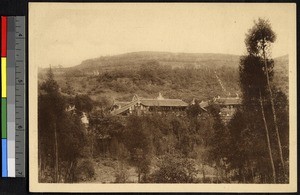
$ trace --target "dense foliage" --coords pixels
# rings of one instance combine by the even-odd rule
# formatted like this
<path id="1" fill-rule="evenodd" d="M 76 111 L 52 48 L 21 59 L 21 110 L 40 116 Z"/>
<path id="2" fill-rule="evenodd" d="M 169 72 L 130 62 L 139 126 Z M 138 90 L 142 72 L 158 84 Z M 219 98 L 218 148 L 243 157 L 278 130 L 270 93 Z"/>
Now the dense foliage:
<path id="1" fill-rule="evenodd" d="M 92 181 L 106 175 L 112 178 L 101 178 L 100 182 L 126 183 L 130 182 L 151 183 L 205 183 L 209 182 L 222 183 L 288 183 L 289 142 L 288 97 L 272 82 L 275 77 L 275 64 L 268 54 L 267 49 L 276 37 L 267 21 L 259 19 L 249 31 L 245 40 L 248 55 L 241 57 L 239 69 L 229 66 L 208 67 L 209 65 L 196 67 L 191 64 L 183 64 L 180 68 L 168 65 L 161 59 L 144 60 L 140 59 L 133 62 L 125 62 L 125 69 L 119 59 L 115 60 L 118 67 L 92 75 L 78 69 L 65 73 L 57 74 L 55 80 L 52 70 L 48 71 L 46 79 L 39 83 L 38 118 L 39 182 L 73 182 Z M 165 97 L 182 99 L 188 102 L 195 98 L 194 104 L 190 104 L 182 113 L 154 112 L 143 115 L 114 116 L 109 113 L 114 99 L 130 101 L 134 93 L 144 97 L 155 97 L 161 91 Z M 220 118 L 221 105 L 211 104 L 205 109 L 199 106 L 199 100 L 207 100 L 217 96 L 227 96 L 241 91 L 243 102 L 227 125 Z M 97 67 L 97 60 L 86 62 L 90 69 Z M 109 65 L 113 65 L 110 60 L 103 57 L 102 61 Z M 225 89 L 222 89 L 217 77 L 219 77 Z M 277 124 L 273 121 L 276 114 Z M 272 103 L 276 109 L 276 113 L 272 107 Z"/>
<path id="2" fill-rule="evenodd" d="M 192 100 L 192 98 L 196 97 L 200 99 L 208 99 L 218 95 L 228 95 L 228 92 L 235 94 L 239 91 L 237 83 L 238 73 L 235 68 L 222 67 L 217 70 L 217 74 L 226 85 L 228 90 L 225 94 L 217 80 L 214 70 L 209 68 L 172 68 L 169 66 L 162 65 L 155 61 L 150 61 L 141 65 L 141 66 L 137 71 L 133 70 L 126 70 L 120 69 L 104 73 L 99 75 L 98 81 L 102 86 L 96 86 L 102 88 L 103 90 L 108 89 L 123 94 L 128 94 L 137 93 L 146 96 L 156 96 L 159 92 L 163 92 L 166 97 L 173 98 L 179 98 L 187 100 Z M 201 91 L 197 90 L 201 87 Z M 216 90 L 212 90 L 213 87 Z"/>
<path id="3" fill-rule="evenodd" d="M 240 82 L 243 99 L 242 107 L 237 112 L 226 128 L 220 124 L 214 128 L 220 131 L 215 139 L 218 143 L 214 151 L 219 159 L 225 158 L 228 163 L 229 169 L 233 171 L 232 178 L 245 183 L 284 183 L 288 181 L 287 176 L 283 170 L 289 171 L 284 167 L 282 167 L 278 138 L 273 118 L 274 114 L 272 107 L 272 101 L 275 102 L 277 120 L 280 132 L 280 138 L 284 161 L 288 163 L 288 146 L 289 126 L 287 121 L 288 117 L 288 104 L 287 97 L 279 90 L 272 85 L 272 81 L 274 73 L 274 64 L 272 59 L 268 58 L 263 54 L 268 51 L 261 51 L 266 48 L 276 39 L 269 23 L 265 20 L 259 19 L 257 23 L 250 29 L 245 41 L 248 51 L 248 55 L 241 58 L 240 67 Z M 270 97 L 270 88 L 274 95 Z M 228 148 L 222 148 L 225 144 Z"/>
<path id="4" fill-rule="evenodd" d="M 51 69 L 49 69 L 47 80 L 39 86 L 38 126 L 39 166 L 39 178 L 41 182 L 75 182 L 78 178 L 75 172 L 78 167 L 78 159 L 85 155 L 83 150 L 86 140 L 85 132 L 78 113 L 68 112 L 66 111 L 68 98 L 64 97 L 59 91 L 59 87 L 53 76 Z"/>

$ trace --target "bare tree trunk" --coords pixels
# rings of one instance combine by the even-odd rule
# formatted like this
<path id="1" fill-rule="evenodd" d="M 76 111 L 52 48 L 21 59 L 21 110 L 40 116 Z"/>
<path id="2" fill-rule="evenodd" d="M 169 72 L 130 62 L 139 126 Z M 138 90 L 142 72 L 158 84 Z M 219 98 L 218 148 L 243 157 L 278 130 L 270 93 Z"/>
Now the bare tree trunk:
<path id="1" fill-rule="evenodd" d="M 38 142 L 38 171 L 39 169 L 38 175 L 38 179 L 40 183 L 41 181 L 41 179 L 43 175 L 42 159 L 42 151 L 44 151 L 42 148 L 42 139 L 39 139 Z"/>
<path id="2" fill-rule="evenodd" d="M 264 123 L 266 134 L 267 143 L 268 147 L 269 154 L 271 166 L 272 167 L 273 183 L 276 183 L 276 175 L 274 163 L 272 155 L 271 145 L 270 144 L 269 131 L 268 129 L 266 120 L 264 111 L 262 98 L 261 91 L 262 90 L 259 90 L 260 98 L 260 104 L 261 108 L 262 116 Z"/>
<path id="3" fill-rule="evenodd" d="M 39 147 L 38 156 L 39 156 L 38 160 L 39 162 L 39 166 L 37 167 L 39 167 L 38 171 L 39 169 L 39 175 L 38 173 L 39 177 L 38 179 L 40 183 L 41 181 L 41 180 L 43 173 L 42 163 L 41 152 L 41 147 Z"/>
<path id="4" fill-rule="evenodd" d="M 245 171 L 242 171 L 243 179 L 244 185 L 246 182 Z"/>
<path id="5" fill-rule="evenodd" d="M 91 143 L 91 155 L 93 159 L 94 153 L 94 138 L 92 134 Z"/>
<path id="6" fill-rule="evenodd" d="M 205 173 L 205 166 L 203 162 L 202 165 L 202 169 L 203 179 L 203 183 L 204 183 L 206 178 Z"/>
<path id="7" fill-rule="evenodd" d="M 252 180 L 253 184 L 255 181 L 254 170 L 252 169 L 254 169 L 252 165 L 251 168 Z"/>
<path id="8" fill-rule="evenodd" d="M 217 176 L 216 174 L 217 178 L 217 183 L 219 183 L 219 174 L 218 167 L 216 165 Z"/>
<path id="9" fill-rule="evenodd" d="M 54 131 L 55 147 L 55 182 L 58 183 L 58 148 L 57 137 L 57 133 L 56 122 L 54 125 Z"/>
<path id="10" fill-rule="evenodd" d="M 265 49 L 263 49 L 263 53 L 264 63 L 266 73 L 268 90 L 269 91 L 271 104 L 273 116 L 275 129 L 278 145 L 280 158 L 282 166 L 284 177 L 286 176 L 285 170 L 285 166 L 283 158 L 282 147 L 281 141 L 280 137 L 279 132 L 277 121 L 276 113 L 274 104 L 273 93 L 271 89 L 271 87 L 269 77 L 268 69 L 267 65 L 267 61 L 265 51 Z"/>
<path id="11" fill-rule="evenodd" d="M 69 182 L 73 183 L 74 182 L 73 173 L 74 162 L 71 162 L 70 166 L 68 170 L 68 176 L 67 174 L 68 179 L 68 183 Z"/>
<path id="12" fill-rule="evenodd" d="M 138 183 L 142 182 L 141 181 L 141 174 L 139 170 L 138 172 Z"/>

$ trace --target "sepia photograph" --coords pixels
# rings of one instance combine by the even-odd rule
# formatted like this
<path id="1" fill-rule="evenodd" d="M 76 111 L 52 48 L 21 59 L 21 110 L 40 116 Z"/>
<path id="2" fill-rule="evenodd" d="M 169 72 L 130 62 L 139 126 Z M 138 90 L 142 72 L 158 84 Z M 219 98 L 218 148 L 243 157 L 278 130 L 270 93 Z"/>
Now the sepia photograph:
<path id="1" fill-rule="evenodd" d="M 29 120 L 29 151 L 30 191 L 35 192 L 223 192 L 292 192 L 297 189 L 296 88 L 296 5 L 291 3 L 148 3 L 29 3 Z"/>

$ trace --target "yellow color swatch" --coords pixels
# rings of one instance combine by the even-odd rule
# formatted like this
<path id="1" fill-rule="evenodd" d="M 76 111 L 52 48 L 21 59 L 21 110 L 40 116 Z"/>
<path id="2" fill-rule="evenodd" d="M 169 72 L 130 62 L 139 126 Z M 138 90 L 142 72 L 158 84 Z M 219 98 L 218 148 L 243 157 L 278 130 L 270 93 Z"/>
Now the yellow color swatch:
<path id="1" fill-rule="evenodd" d="M 1 79 L 2 91 L 1 95 L 2 93 L 2 97 L 6 98 L 7 96 L 7 70 L 6 57 L 1 57 Z"/>

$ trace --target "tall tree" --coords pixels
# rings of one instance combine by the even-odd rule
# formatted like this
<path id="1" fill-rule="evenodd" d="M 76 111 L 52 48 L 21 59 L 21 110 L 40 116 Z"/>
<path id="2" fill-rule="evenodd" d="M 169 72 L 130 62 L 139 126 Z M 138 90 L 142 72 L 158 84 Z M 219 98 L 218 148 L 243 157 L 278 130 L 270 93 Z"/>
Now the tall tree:
<path id="1" fill-rule="evenodd" d="M 47 74 L 47 79 L 42 83 L 40 87 L 39 102 L 39 137 L 41 149 L 40 156 L 41 164 L 43 164 L 43 160 L 47 155 L 47 150 L 54 160 L 54 182 L 58 182 L 59 178 L 58 177 L 58 171 L 59 167 L 58 162 L 58 153 L 57 130 L 57 118 L 61 116 L 63 112 L 64 104 L 63 100 L 59 93 L 59 87 L 57 83 L 54 79 L 54 75 L 52 71 L 51 66 Z M 48 148 L 54 148 L 52 150 Z"/>
<path id="2" fill-rule="evenodd" d="M 251 114 L 247 114 L 250 110 L 254 111 L 260 109 L 263 122 L 263 127 L 261 127 L 265 129 L 266 140 L 270 163 L 272 170 L 272 179 L 274 184 L 276 181 L 276 174 L 273 156 L 271 145 L 270 137 L 269 126 L 267 122 L 264 105 L 266 101 L 267 95 L 267 91 L 270 78 L 273 74 L 273 61 L 269 60 L 265 61 L 260 54 L 262 53 L 261 48 L 266 46 L 261 46 L 261 43 L 257 41 L 261 38 L 270 41 L 274 39 L 272 32 L 269 28 L 264 29 L 263 27 L 266 24 L 264 20 L 259 19 L 258 23 L 255 23 L 254 27 L 250 30 L 246 36 L 245 43 L 248 51 L 248 55 L 241 58 L 240 67 L 240 79 L 241 89 L 243 94 L 243 98 L 244 114 L 251 116 Z M 255 132 L 255 127 L 251 127 L 254 134 Z M 256 123 L 256 121 L 251 120 L 248 122 Z M 258 29 L 262 29 L 264 30 L 259 31 Z M 269 75 L 266 79 L 266 74 Z M 252 115 L 253 119 L 255 117 Z"/>
<path id="3" fill-rule="evenodd" d="M 85 144 L 85 137 L 82 124 L 79 115 L 66 111 L 66 98 L 60 93 L 59 86 L 55 80 L 51 67 L 47 74 L 46 80 L 39 85 L 38 114 L 38 126 L 40 170 L 47 169 L 50 173 L 50 177 L 46 178 L 40 178 L 50 182 L 74 182 L 75 175 L 73 174 L 77 165 L 77 159 L 80 157 L 82 149 Z"/>
<path id="4" fill-rule="evenodd" d="M 268 148 L 269 154 L 272 170 L 273 179 L 273 183 L 276 183 L 276 175 L 274 163 L 272 152 L 270 140 L 270 135 L 266 119 L 265 114 L 264 108 L 263 105 L 263 101 L 261 93 L 261 90 L 259 90 L 260 96 L 259 100 L 261 108 L 262 116 L 263 120 L 266 133 L 267 144 Z"/>
<path id="5" fill-rule="evenodd" d="M 280 137 L 279 133 L 278 124 L 274 102 L 273 92 L 271 86 L 271 82 L 270 84 L 272 74 L 273 66 L 273 61 L 274 60 L 270 59 L 271 55 L 270 49 L 272 43 L 276 41 L 276 36 L 272 29 L 269 21 L 259 18 L 257 22 L 255 22 L 253 27 L 251 28 L 246 36 L 246 40 L 245 41 L 248 53 L 255 56 L 261 57 L 263 60 L 264 66 L 263 70 L 265 75 L 265 78 L 267 83 L 267 87 L 271 104 L 272 111 L 275 129 L 279 151 L 280 158 L 283 169 L 282 169 L 285 176 L 285 168 L 282 151 L 282 146 Z M 272 66 L 268 66 L 271 62 Z"/>

